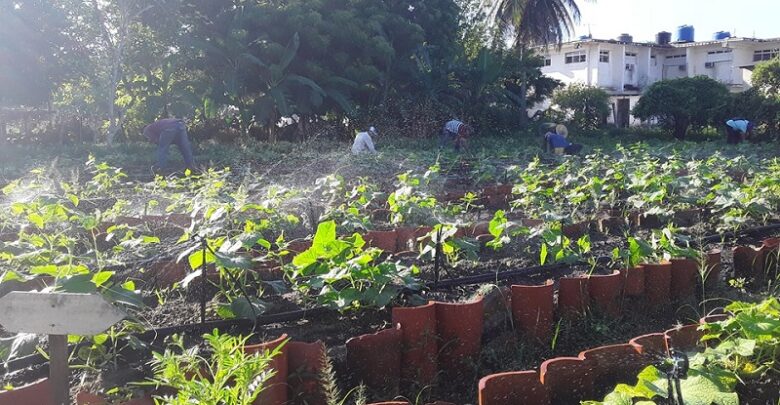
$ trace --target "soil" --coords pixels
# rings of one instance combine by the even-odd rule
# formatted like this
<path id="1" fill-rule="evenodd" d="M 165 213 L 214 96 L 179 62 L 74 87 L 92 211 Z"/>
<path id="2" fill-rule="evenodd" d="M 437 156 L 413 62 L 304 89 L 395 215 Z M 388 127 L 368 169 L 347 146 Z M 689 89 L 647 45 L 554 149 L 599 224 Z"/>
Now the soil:
<path id="1" fill-rule="evenodd" d="M 698 309 L 697 301 L 682 303 L 673 311 L 648 312 L 637 302 L 624 302 L 625 306 L 632 309 L 616 320 L 595 312 L 582 319 L 561 321 L 557 326 L 556 337 L 552 345 L 543 347 L 518 340 L 510 322 L 484 336 L 482 357 L 471 374 L 445 381 L 439 386 L 425 391 L 432 398 L 460 403 L 474 402 L 478 377 L 498 372 L 533 369 L 546 359 L 562 356 L 576 356 L 580 351 L 607 344 L 625 343 L 633 337 L 665 330 L 680 324 L 695 322 L 707 311 Z M 297 341 L 311 342 L 321 340 L 328 346 L 342 382 L 346 381 L 344 343 L 348 338 L 378 331 L 392 326 L 389 310 L 363 310 L 358 313 L 343 314 L 329 312 L 292 322 L 265 325 L 255 332 L 249 343 L 273 340 L 284 334 Z M 498 252 L 482 249 L 480 262 L 461 262 L 441 267 L 439 277 L 445 279 L 495 273 L 538 265 L 537 240 L 532 238 L 511 244 Z M 184 294 L 173 294 L 161 305 L 157 305 L 157 296 L 147 296 L 148 307 L 137 315 L 138 320 L 150 329 L 176 325 L 195 324 L 200 321 L 199 292 Z M 96 373 L 85 370 L 74 374 L 74 381 L 81 385 L 88 381 L 90 388 L 97 390 L 143 379 L 148 370 L 149 353 L 142 351 L 125 356 L 117 369 Z M 497 282 L 500 287 L 518 284 L 538 285 L 547 280 L 569 275 L 595 274 L 608 274 L 611 270 L 604 267 L 573 266 L 547 272 L 515 277 Z M 466 300 L 485 288 L 487 283 L 444 288 L 420 292 L 417 298 L 450 302 Z M 744 388 L 746 404 L 777 403 L 778 379 L 774 378 Z M 613 248 L 624 244 L 625 238 L 620 229 L 610 234 L 591 232 L 592 256 L 611 256 Z M 262 298 L 269 302 L 269 313 L 278 313 L 307 308 L 300 295 L 293 293 L 278 295 L 269 292 Z M 731 265 L 730 246 L 750 244 L 758 245 L 765 237 L 745 236 L 725 244 L 708 244 L 704 249 L 723 248 L 723 277 L 727 278 Z M 1 382 L 20 385 L 46 375 L 46 366 L 35 366 L 3 377 Z M 756 295 L 725 288 L 712 295 L 724 301 L 734 298 L 752 301 L 758 299 Z M 694 241 L 714 228 L 705 219 L 687 230 Z M 151 231 L 164 240 L 176 240 L 183 233 L 180 228 L 170 227 Z M 430 263 L 420 263 L 422 271 L 422 282 L 434 281 L 434 269 Z M 422 387 L 405 387 L 400 394 L 415 398 Z M 95 206 L 109 207 L 112 200 L 94 201 Z M 226 332 L 248 334 L 251 330 L 235 328 Z M 195 345 L 200 341 L 199 336 L 188 336 Z M 209 319 L 217 319 L 210 307 L 207 315 Z M 420 300 L 407 298 L 407 305 L 413 305 Z M 648 231 L 638 231 L 638 235 L 647 237 Z M 213 297 L 216 291 L 212 288 L 206 296 Z M 154 349 L 163 349 L 158 342 Z M 131 270 L 123 274 L 131 277 Z"/>
<path id="2" fill-rule="evenodd" d="M 741 404 L 748 405 L 777 405 L 780 401 L 780 373 L 774 372 L 759 380 L 746 381 L 745 384 L 740 384 L 737 388 L 737 392 L 739 396 Z"/>

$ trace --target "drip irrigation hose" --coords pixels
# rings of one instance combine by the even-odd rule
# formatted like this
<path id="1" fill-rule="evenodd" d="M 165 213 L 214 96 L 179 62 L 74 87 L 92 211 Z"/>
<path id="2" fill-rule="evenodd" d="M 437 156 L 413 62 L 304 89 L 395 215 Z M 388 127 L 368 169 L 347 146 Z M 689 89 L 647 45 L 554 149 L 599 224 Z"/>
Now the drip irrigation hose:
<path id="1" fill-rule="evenodd" d="M 152 342 L 161 338 L 175 334 L 180 334 L 186 332 L 194 333 L 199 332 L 208 332 L 214 329 L 229 329 L 239 327 L 252 327 L 255 323 L 259 326 L 300 320 L 310 316 L 320 315 L 328 311 L 327 307 L 317 307 L 310 309 L 293 311 L 276 314 L 259 316 L 256 322 L 248 319 L 238 319 L 211 321 L 203 323 L 186 324 L 159 328 L 129 335 L 144 341 Z M 12 360 L 5 363 L 0 363 L 0 373 L 6 373 L 18 371 L 25 368 L 39 365 L 49 362 L 43 355 L 37 353 L 31 355 Z M 83 344 L 69 345 L 69 351 L 79 348 Z"/>
<path id="2" fill-rule="evenodd" d="M 702 243 L 713 243 L 718 242 L 725 239 L 732 239 L 747 235 L 762 234 L 780 229 L 780 223 L 773 224 L 755 227 L 737 231 L 731 231 L 720 234 L 713 235 L 702 238 Z"/>

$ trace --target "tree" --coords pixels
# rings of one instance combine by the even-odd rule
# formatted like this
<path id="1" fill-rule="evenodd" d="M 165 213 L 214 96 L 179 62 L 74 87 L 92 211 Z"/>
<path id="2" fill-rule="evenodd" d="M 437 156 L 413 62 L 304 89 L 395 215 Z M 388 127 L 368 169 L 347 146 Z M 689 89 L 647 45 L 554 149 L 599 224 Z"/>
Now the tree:
<path id="1" fill-rule="evenodd" d="M 191 68 L 201 72 L 210 89 L 206 93 L 215 106 L 234 106 L 244 115 L 241 120 L 246 129 L 252 124 L 274 127 L 280 117 L 295 117 L 300 129 L 311 122 L 329 120 L 339 126 L 360 121 L 359 117 L 379 106 L 390 108 L 389 98 L 414 98 L 425 90 L 417 80 L 418 62 L 415 57 L 423 47 L 436 63 L 458 54 L 459 47 L 457 26 L 460 11 L 454 0 L 414 0 L 406 2 L 389 2 L 381 0 L 288 0 L 282 5 L 277 2 L 266 2 L 193 0 L 193 7 L 184 10 L 184 25 L 188 27 L 187 40 L 190 44 Z M 284 56 L 288 49 L 295 50 L 294 59 L 288 59 Z"/>
<path id="2" fill-rule="evenodd" d="M 108 110 L 107 115 L 109 123 L 106 136 L 107 142 L 112 145 L 122 123 L 122 117 L 116 112 L 117 106 L 117 95 L 123 68 L 126 49 L 133 38 L 137 24 L 144 13 L 153 8 L 153 4 L 148 4 L 142 0 L 117 0 L 110 2 L 101 2 L 97 0 L 91 0 L 91 4 L 94 14 L 94 18 L 100 29 L 103 50 L 107 53 L 109 63 L 108 70 L 105 99 Z"/>
<path id="3" fill-rule="evenodd" d="M 729 91 L 723 84 L 705 76 L 697 76 L 692 78 L 682 78 L 662 81 L 652 84 L 643 95 L 631 113 L 638 118 L 645 120 L 655 118 L 659 120 L 661 124 L 673 129 L 674 136 L 683 141 L 690 125 L 696 126 L 717 125 L 725 116 L 725 109 L 730 102 Z"/>
<path id="4" fill-rule="evenodd" d="M 73 73 L 73 69 L 69 62 L 78 57 L 75 46 L 64 33 L 70 28 L 65 13 L 51 2 L 43 0 L 19 0 L 0 4 L 0 58 L 0 104 L 39 106 L 51 100 L 52 92 Z"/>
<path id="5" fill-rule="evenodd" d="M 780 57 L 776 57 L 771 60 L 757 64 L 753 72 L 752 79 L 752 85 L 759 90 L 766 96 L 780 101 Z"/>
<path id="6" fill-rule="evenodd" d="M 754 123 L 756 128 L 755 135 L 773 135 L 778 133 L 780 128 L 780 99 L 766 96 L 764 91 L 758 88 L 753 87 L 743 92 L 733 94 L 730 107 L 728 110 L 732 117 L 739 117 L 747 119 Z"/>
<path id="7" fill-rule="evenodd" d="M 538 45 L 559 44 L 574 32 L 574 25 L 580 18 L 580 11 L 575 0 L 491 0 L 494 11 L 493 15 L 505 34 L 510 35 L 514 38 L 515 47 L 522 49 L 530 45 Z M 529 84 L 524 80 L 521 84 L 521 124 L 525 124 L 527 120 L 527 108 L 525 95 Z"/>
<path id="8" fill-rule="evenodd" d="M 505 32 L 513 36 L 516 46 L 559 44 L 573 33 L 575 24 L 580 18 L 580 10 L 575 0 L 493 0 L 495 10 L 495 17 Z"/>
<path id="9" fill-rule="evenodd" d="M 79 121 L 86 117 L 91 118 L 98 130 L 106 135 L 106 140 L 111 143 L 123 128 L 126 110 L 139 99 L 131 98 L 130 83 L 136 80 L 138 73 L 129 68 L 133 65 L 152 71 L 159 69 L 165 54 L 170 54 L 178 48 L 175 35 L 155 35 L 143 21 L 156 7 L 167 12 L 156 14 L 158 20 L 167 22 L 178 13 L 178 0 L 60 0 L 53 3 L 66 15 L 69 25 L 62 33 L 76 44 L 80 57 L 73 62 L 77 74 L 61 86 L 56 93 L 55 102 L 60 112 L 75 115 Z M 181 25 L 175 22 L 161 23 L 155 25 L 168 30 L 181 30 Z"/>
<path id="10" fill-rule="evenodd" d="M 605 122 L 610 111 L 609 102 L 609 94 L 597 87 L 580 84 L 575 84 L 567 87 L 556 92 L 553 97 L 553 104 L 557 105 L 570 116 L 573 124 L 580 129 L 592 130 L 598 128 Z"/>

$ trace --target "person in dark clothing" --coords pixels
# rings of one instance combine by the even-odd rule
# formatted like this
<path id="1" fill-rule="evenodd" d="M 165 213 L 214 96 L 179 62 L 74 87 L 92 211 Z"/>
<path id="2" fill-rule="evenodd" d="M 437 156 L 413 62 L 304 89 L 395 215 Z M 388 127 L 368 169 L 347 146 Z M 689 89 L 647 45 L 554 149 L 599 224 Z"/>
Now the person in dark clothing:
<path id="1" fill-rule="evenodd" d="M 194 169 L 195 164 L 191 146 L 185 124 L 182 120 L 176 119 L 160 119 L 144 128 L 143 135 L 151 142 L 157 144 L 156 161 L 156 169 L 162 169 L 166 168 L 167 164 L 169 148 L 171 144 L 175 144 L 178 148 L 188 169 Z"/>
<path id="2" fill-rule="evenodd" d="M 750 137 L 752 133 L 753 123 L 745 119 L 738 119 L 737 118 L 726 121 L 727 143 L 730 144 L 738 144 Z"/>
<path id="3" fill-rule="evenodd" d="M 469 126 L 459 120 L 453 119 L 445 124 L 440 137 L 439 147 L 442 148 L 451 143 L 454 145 L 455 150 L 459 152 L 463 149 L 465 149 L 467 137 L 471 134 L 472 130 Z"/>
<path id="4" fill-rule="evenodd" d="M 542 124 L 539 128 L 539 132 L 542 136 L 543 142 L 542 148 L 545 153 L 550 153 L 552 151 L 549 140 L 550 136 L 555 133 L 556 128 L 557 124 L 555 123 L 551 123 L 547 122 Z"/>
<path id="5" fill-rule="evenodd" d="M 557 155 L 561 155 L 565 154 L 570 155 L 575 155 L 581 152 L 583 145 L 570 143 L 567 139 L 568 133 L 568 129 L 563 125 L 558 125 L 556 128 L 554 133 L 549 133 L 545 136 L 546 140 L 549 144 L 550 149 Z"/>

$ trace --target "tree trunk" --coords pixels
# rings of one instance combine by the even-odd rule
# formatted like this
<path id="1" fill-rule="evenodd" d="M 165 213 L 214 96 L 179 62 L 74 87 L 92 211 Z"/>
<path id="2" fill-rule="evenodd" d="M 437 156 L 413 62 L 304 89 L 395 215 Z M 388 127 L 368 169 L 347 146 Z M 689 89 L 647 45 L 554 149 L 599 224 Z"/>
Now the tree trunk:
<path id="1" fill-rule="evenodd" d="M 107 96 L 108 110 L 109 126 L 107 134 L 107 141 L 110 145 L 114 143 L 116 135 L 119 129 L 118 121 L 116 111 L 116 95 L 119 79 L 119 73 L 122 55 L 121 50 L 123 46 L 121 39 L 114 52 L 109 89 L 109 93 Z"/>
<path id="2" fill-rule="evenodd" d="M 528 125 L 527 104 L 527 93 L 528 91 L 527 80 L 524 76 L 521 86 L 519 103 L 520 113 L 520 125 L 523 129 Z"/>
<path id="3" fill-rule="evenodd" d="M 528 123 L 527 107 L 527 103 L 528 83 L 527 85 L 528 77 L 523 66 L 521 81 L 519 99 L 519 104 L 520 112 L 519 123 L 522 129 L 523 128 L 527 127 Z M 525 45 L 521 45 L 519 48 L 520 52 L 519 58 L 521 63 L 525 63 L 524 58 L 525 49 Z"/>
<path id="4" fill-rule="evenodd" d="M 300 143 L 304 142 L 307 138 L 307 121 L 308 119 L 302 116 L 299 116 L 297 123 L 299 139 Z"/>
<path id="5" fill-rule="evenodd" d="M 107 133 L 107 142 L 112 145 L 121 125 L 121 119 L 116 112 L 116 95 L 120 77 L 123 60 L 125 46 L 131 39 L 130 26 L 136 20 L 145 12 L 154 6 L 150 5 L 135 13 L 132 13 L 130 3 L 126 1 L 122 1 L 118 2 L 119 7 L 118 14 L 118 24 L 113 35 L 111 30 L 108 26 L 108 18 L 105 11 L 101 10 L 97 0 L 93 0 L 92 4 L 95 12 L 101 22 L 102 34 L 107 46 L 113 50 L 111 63 L 112 63 L 106 98 L 108 105 L 108 111 L 109 127 Z"/>
<path id="6" fill-rule="evenodd" d="M 679 118 L 675 119 L 674 130 L 674 135 L 676 139 L 680 140 L 684 140 L 689 126 L 689 120 L 686 118 Z"/>

